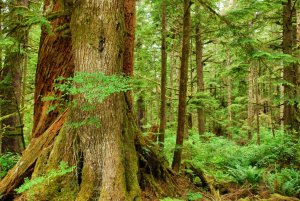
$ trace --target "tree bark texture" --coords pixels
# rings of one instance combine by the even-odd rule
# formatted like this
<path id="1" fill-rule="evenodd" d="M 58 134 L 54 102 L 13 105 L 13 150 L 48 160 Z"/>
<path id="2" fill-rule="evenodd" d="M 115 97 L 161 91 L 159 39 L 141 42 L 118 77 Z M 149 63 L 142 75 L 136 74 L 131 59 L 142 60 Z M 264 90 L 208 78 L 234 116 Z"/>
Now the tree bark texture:
<path id="1" fill-rule="evenodd" d="M 260 88 L 258 80 L 259 76 L 259 67 L 260 67 L 259 65 L 254 67 L 254 71 L 255 87 L 254 85 L 255 93 L 255 107 L 256 119 L 256 123 L 257 139 L 257 144 L 260 145 L 260 127 L 260 105 L 259 107 L 260 101 Z"/>
<path id="2" fill-rule="evenodd" d="M 297 95 L 297 79 L 298 64 L 294 63 L 288 63 L 284 64 L 283 76 L 284 84 L 284 107 L 283 116 L 285 129 L 288 131 L 296 131 L 299 136 L 300 123 L 298 115 L 299 112 L 297 106 L 297 100 L 295 100 Z M 293 0 L 289 0 L 283 4 L 283 41 L 282 45 L 283 53 L 293 56 L 293 49 L 296 45 L 297 41 L 296 32 L 296 26 L 294 23 L 296 10 L 295 9 Z"/>
<path id="3" fill-rule="evenodd" d="M 248 116 L 247 120 L 248 132 L 248 140 L 251 140 L 253 136 L 253 129 L 254 111 L 254 76 L 254 67 L 252 66 L 250 66 L 248 77 Z"/>
<path id="4" fill-rule="evenodd" d="M 3 199 L 12 194 L 14 189 L 20 185 L 26 176 L 33 178 L 43 175 L 52 170 L 58 168 L 59 162 L 64 161 L 68 162 L 69 166 L 76 166 L 76 171 L 54 180 L 40 184 L 34 190 L 36 199 L 43 200 L 68 199 L 81 201 L 92 200 L 122 200 L 136 201 L 141 200 L 140 187 L 145 188 L 150 185 L 155 191 L 163 192 L 155 182 L 154 178 L 161 178 L 166 182 L 173 183 L 166 178 L 173 173 L 168 169 L 164 159 L 159 157 L 159 149 L 154 150 L 142 137 L 141 132 L 136 128 L 134 115 L 133 115 L 127 93 L 119 93 L 111 95 L 101 103 L 94 102 L 96 109 L 92 111 L 83 111 L 78 107 L 69 108 L 67 112 L 61 113 L 45 131 L 31 140 L 21 159 L 0 183 L 0 193 Z M 124 17 L 129 10 L 124 9 L 124 1 L 114 0 L 90 1 L 84 0 L 78 4 L 74 4 L 71 20 L 72 46 L 69 42 L 67 49 L 71 48 L 74 56 L 70 59 L 75 61 L 68 64 L 72 66 L 76 66 L 75 70 L 88 73 L 102 72 L 108 75 L 117 74 L 121 75 L 124 70 L 124 47 L 125 30 Z M 71 124 L 91 117 L 99 119 L 100 127 L 88 124 L 77 128 Z M 73 98 L 80 105 L 86 104 L 86 100 L 79 94 Z M 52 53 L 43 49 L 40 53 L 47 57 Z M 56 72 L 56 67 L 47 69 L 50 75 Z M 125 68 L 133 70 L 132 65 Z M 61 5 L 56 5 L 58 9 L 62 9 Z M 55 42 L 48 45 L 55 46 Z M 133 53 L 132 56 L 126 59 L 133 59 Z M 71 68 L 69 65 L 64 68 Z M 60 73 L 65 74 L 61 69 Z M 59 42 L 64 44 L 64 40 Z M 60 47 L 59 51 L 64 51 Z M 49 106 L 55 103 L 51 102 Z"/>
<path id="5" fill-rule="evenodd" d="M 160 115 L 160 119 L 159 138 L 159 143 L 162 148 L 164 147 L 165 132 L 166 124 L 166 93 L 167 73 L 167 54 L 166 50 L 167 46 L 166 39 L 167 34 L 166 25 L 166 1 L 162 0 L 162 36 L 161 55 L 161 94 Z"/>
<path id="6" fill-rule="evenodd" d="M 201 26 L 199 22 L 196 26 L 196 56 L 197 74 L 197 91 L 200 92 L 204 92 L 204 88 L 203 69 L 203 62 L 202 64 L 203 52 L 202 42 L 201 31 Z M 199 135 L 203 135 L 205 131 L 205 118 L 204 109 L 202 108 L 198 108 L 197 111 L 198 129 L 198 131 Z"/>
<path id="7" fill-rule="evenodd" d="M 73 74 L 74 68 L 74 64 L 72 58 L 72 53 L 71 36 L 69 32 L 70 15 L 65 14 L 51 21 L 52 30 L 54 34 L 49 33 L 44 26 L 42 29 L 36 75 L 34 100 L 35 104 L 34 110 L 33 129 L 31 138 L 35 138 L 41 135 L 56 119 L 60 115 L 60 111 L 65 102 L 70 98 L 64 95 L 53 87 L 58 77 L 69 77 Z M 53 4 L 52 0 L 44 0 L 44 13 L 51 12 L 69 12 L 67 7 L 63 5 L 61 1 L 56 1 Z M 54 96 L 57 98 L 63 98 L 50 101 L 43 101 L 44 97 Z M 55 105 L 56 109 L 50 109 Z"/>
<path id="8" fill-rule="evenodd" d="M 141 129 L 144 133 L 145 129 L 143 126 L 145 125 L 145 117 L 146 111 L 144 98 L 142 94 L 141 94 L 138 99 L 137 102 L 137 126 Z"/>
<path id="9" fill-rule="evenodd" d="M 1 122 L 1 128 L 4 129 L 4 134 L 2 138 L 2 144 L 0 152 L 7 152 L 7 151 L 20 153 L 24 150 L 25 144 L 24 145 L 23 129 L 21 113 L 21 109 L 20 109 L 22 97 L 22 69 L 24 62 L 24 54 L 22 53 L 27 37 L 27 32 L 23 29 L 15 29 L 13 26 L 11 31 L 10 36 L 14 38 L 16 42 L 17 51 L 13 51 L 9 49 L 6 50 L 6 53 L 3 68 L 0 73 L 0 79 L 4 84 L 0 87 L 1 105 L 1 116 L 10 115 L 8 114 L 17 113 Z M 10 16 L 12 19 L 16 17 L 20 19 L 20 16 L 14 13 L 15 11 L 12 5 L 9 9 L 11 13 Z M 28 6 L 28 1 L 24 0 L 19 0 L 14 3 L 17 5 Z"/>
<path id="10" fill-rule="evenodd" d="M 232 139 L 232 134 L 231 130 L 232 126 L 232 111 L 231 107 L 232 103 L 232 95 L 231 76 L 229 75 L 225 81 L 227 84 L 227 100 L 228 116 L 228 126 L 229 128 L 227 132 L 229 133 L 227 135 L 229 139 Z M 227 67 L 229 67 L 231 63 L 230 58 L 230 54 L 228 51 L 227 56 Z"/>
<path id="11" fill-rule="evenodd" d="M 70 128 L 74 135 L 74 139 L 79 138 L 79 148 L 82 153 L 82 178 L 76 200 L 133 200 L 140 197 L 140 190 L 137 177 L 137 157 L 134 145 L 134 140 L 133 133 L 128 132 L 126 114 L 126 104 L 125 97 L 123 93 L 109 95 L 102 103 L 93 103 L 95 110 L 91 111 L 84 111 L 80 109 L 80 105 L 87 105 L 87 100 L 80 94 L 75 96 L 74 99 L 77 103 L 79 107 L 70 109 L 69 122 L 81 122 L 88 118 L 92 117 L 99 120 L 100 126 L 98 127 L 88 124 L 75 129 Z M 106 75 L 123 74 L 123 68 L 124 40 L 125 28 L 124 1 L 120 0 L 86 1 L 85 0 L 74 6 L 71 19 L 72 45 L 74 56 L 75 71 L 89 73 L 101 72 Z"/>
<path id="12" fill-rule="evenodd" d="M 189 0 L 184 0 L 184 4 L 183 27 L 183 31 L 182 50 L 182 54 L 180 72 L 179 102 L 178 109 L 178 121 L 177 130 L 176 145 L 172 164 L 172 168 L 173 170 L 178 172 L 180 169 L 181 160 L 182 152 L 182 148 L 184 136 L 185 123 L 186 117 L 186 108 L 187 90 L 188 72 L 189 48 L 190 32 L 191 20 L 190 11 L 191 1 Z"/>

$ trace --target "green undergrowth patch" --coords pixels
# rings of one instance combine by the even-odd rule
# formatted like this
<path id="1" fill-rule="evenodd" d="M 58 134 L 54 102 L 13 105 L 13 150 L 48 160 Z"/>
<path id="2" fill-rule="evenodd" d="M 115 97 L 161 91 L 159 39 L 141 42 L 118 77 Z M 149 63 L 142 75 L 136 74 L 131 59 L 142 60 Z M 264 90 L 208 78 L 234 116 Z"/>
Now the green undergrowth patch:
<path id="1" fill-rule="evenodd" d="M 20 155 L 8 152 L 2 155 L 0 155 L 0 179 L 2 179 L 13 166 L 17 163 L 20 158 Z"/>
<path id="2" fill-rule="evenodd" d="M 286 134 L 281 131 L 276 131 L 276 136 L 273 137 L 272 132 L 267 129 L 261 128 L 261 145 L 257 145 L 255 139 L 245 145 L 240 145 L 233 140 L 230 140 L 225 137 L 218 137 L 211 133 L 206 133 L 201 140 L 196 130 L 191 130 L 188 137 L 185 141 L 183 148 L 183 160 L 202 170 L 206 176 L 213 177 L 216 183 L 227 183 L 232 182 L 241 185 L 250 185 L 254 190 L 260 185 L 267 186 L 270 192 L 290 196 L 300 196 L 300 173 L 299 169 L 300 165 L 300 143 L 297 143 Z M 171 165 L 176 138 L 174 130 L 166 130 L 165 154 Z M 200 180 L 195 178 L 194 181 Z"/>
<path id="3" fill-rule="evenodd" d="M 19 194 L 26 193 L 28 199 L 30 200 L 34 200 L 34 198 L 39 191 L 45 186 L 50 185 L 50 183 L 56 180 L 56 179 L 66 175 L 69 173 L 73 172 L 76 167 L 74 166 L 68 166 L 67 162 L 61 161 L 58 168 L 56 169 L 51 170 L 45 174 L 40 176 L 38 176 L 32 179 L 25 178 L 24 182 L 19 188 L 15 189 L 15 192 Z M 62 193 L 64 192 L 59 192 Z"/>

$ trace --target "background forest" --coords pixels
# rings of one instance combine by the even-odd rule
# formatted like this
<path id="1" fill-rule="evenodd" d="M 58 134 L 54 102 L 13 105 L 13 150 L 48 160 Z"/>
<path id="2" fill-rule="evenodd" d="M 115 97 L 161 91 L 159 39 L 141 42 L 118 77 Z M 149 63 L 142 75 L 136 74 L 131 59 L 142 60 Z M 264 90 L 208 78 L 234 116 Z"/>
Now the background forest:
<path id="1" fill-rule="evenodd" d="M 59 16 L 64 16 L 68 22 L 68 14 L 48 5 L 53 1 L 27 0 L 2 0 L 0 7 L 1 18 L 0 47 L 0 176 L 4 185 L 4 179 L 9 170 L 13 168 L 32 139 L 36 137 L 40 125 L 35 123 L 37 118 L 45 118 L 42 112 L 34 111 L 37 104 L 42 105 L 36 93 L 51 87 L 58 91 L 55 96 L 45 96 L 41 99 L 47 110 L 46 116 L 58 115 L 60 109 L 73 104 L 67 96 L 89 91 L 91 100 L 97 99 L 101 102 L 112 94 L 132 90 L 134 113 L 136 117 L 136 123 L 142 132 L 148 148 L 142 149 L 145 154 L 153 149 L 158 149 L 159 157 L 176 177 L 176 188 L 170 193 L 167 187 L 145 177 L 152 190 L 143 189 L 141 182 L 143 200 L 267 200 L 273 201 L 299 200 L 300 196 L 300 59 L 300 1 L 293 0 L 136 0 L 136 21 L 133 77 L 128 78 L 98 74 L 91 79 L 81 74 L 64 73 L 65 77 L 70 76 L 70 80 L 56 77 L 56 86 L 47 85 L 47 80 L 38 80 L 38 74 L 47 73 L 48 68 L 36 69 L 47 62 L 47 66 L 56 65 L 53 60 L 63 63 L 69 61 L 68 53 L 70 49 L 64 48 L 66 54 L 53 58 L 39 57 L 46 35 L 55 35 L 58 30 L 65 38 L 70 34 L 69 25 L 54 21 Z M 14 194 L 19 195 L 25 192 L 27 198 L 42 190 L 37 187 L 53 178 L 60 177 L 75 171 L 75 167 L 62 162 L 53 173 L 34 174 L 19 187 Z M 81 122 L 73 122 L 72 126 L 77 128 L 84 124 L 97 126 L 97 119 L 91 118 Z M 69 86 L 72 82 L 86 87 L 78 90 Z M 99 79 L 105 83 L 95 88 L 94 79 Z M 83 105 L 90 110 L 97 110 L 89 105 Z M 5 194 L 6 190 L 2 191 L 0 181 L 0 195 Z M 101 41 L 105 44 L 105 38 L 98 43 L 101 52 Z M 56 200 L 70 199 L 70 195 Z M 37 82 L 44 84 L 38 86 Z"/>

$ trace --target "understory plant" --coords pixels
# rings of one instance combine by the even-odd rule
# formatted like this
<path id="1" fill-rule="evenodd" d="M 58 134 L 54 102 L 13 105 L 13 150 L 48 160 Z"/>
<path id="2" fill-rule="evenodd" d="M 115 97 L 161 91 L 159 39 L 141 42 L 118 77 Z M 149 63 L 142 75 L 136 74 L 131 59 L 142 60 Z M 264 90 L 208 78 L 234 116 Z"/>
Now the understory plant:
<path id="1" fill-rule="evenodd" d="M 7 173 L 18 161 L 20 157 L 18 154 L 15 154 L 13 153 L 8 152 L 2 155 L 0 155 L 0 179 L 2 179 Z"/>

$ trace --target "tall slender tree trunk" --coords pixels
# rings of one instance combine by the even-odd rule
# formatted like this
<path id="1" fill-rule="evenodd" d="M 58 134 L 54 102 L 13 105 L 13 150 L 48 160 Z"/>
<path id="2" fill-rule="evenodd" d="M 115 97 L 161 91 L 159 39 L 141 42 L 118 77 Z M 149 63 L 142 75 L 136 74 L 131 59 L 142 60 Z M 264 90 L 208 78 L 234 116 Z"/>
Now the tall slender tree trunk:
<path id="1" fill-rule="evenodd" d="M 21 104 L 21 108 L 23 109 L 25 108 L 26 96 L 26 89 L 27 77 L 28 59 L 28 55 L 26 54 L 24 56 L 23 66 L 22 79 L 22 94 L 21 98 L 22 98 Z M 26 47 L 28 44 L 28 31 L 26 31 L 24 38 L 24 51 L 26 52 Z M 24 112 L 22 112 L 21 116 L 21 120 L 24 125 Z"/>
<path id="2" fill-rule="evenodd" d="M 268 72 L 269 80 L 269 88 L 268 92 L 269 91 L 268 95 L 269 97 L 268 96 L 269 101 L 268 99 L 270 110 L 270 116 L 271 126 L 272 134 L 274 138 L 276 137 L 275 124 L 274 116 L 273 95 L 272 96 L 273 92 L 272 77 L 272 73 L 270 68 Z"/>
<path id="3" fill-rule="evenodd" d="M 231 129 L 232 125 L 232 112 L 231 108 L 232 102 L 232 94 L 231 77 L 230 74 L 226 80 L 227 86 L 227 100 L 228 116 L 228 125 L 229 129 L 228 131 L 228 135 L 227 135 L 230 140 L 232 137 Z M 231 54 L 227 53 L 227 66 L 230 66 L 231 63 L 230 59 L 230 55 Z"/>
<path id="4" fill-rule="evenodd" d="M 20 153 L 24 150 L 25 144 L 24 145 L 23 126 L 21 112 L 20 105 L 21 107 L 22 93 L 22 67 L 24 63 L 24 54 L 22 53 L 24 46 L 26 36 L 26 32 L 22 29 L 19 29 L 12 31 L 10 36 L 14 38 L 18 46 L 18 50 L 14 52 L 11 50 L 7 49 L 4 62 L 4 65 L 0 75 L 0 79 L 3 81 L 4 85 L 1 90 L 2 101 L 1 106 L 1 116 L 8 115 L 14 113 L 16 114 L 10 117 L 11 118 L 6 119 L 1 122 L 4 135 L 2 138 L 2 144 L 0 152 L 7 152 L 7 151 Z M 19 0 L 15 1 L 16 5 L 28 6 L 28 0 Z M 11 18 L 15 17 L 20 18 L 20 16 L 15 13 L 15 8 L 11 7 L 10 6 Z"/>
<path id="5" fill-rule="evenodd" d="M 168 120 L 169 122 L 173 122 L 173 81 L 174 77 L 173 76 L 176 65 L 175 51 L 174 47 L 175 49 L 175 43 L 173 43 L 172 46 L 171 64 L 170 67 L 170 82 L 169 99 L 169 116 Z"/>
<path id="6" fill-rule="evenodd" d="M 254 67 L 254 73 L 255 87 L 254 85 L 255 93 L 255 106 L 256 122 L 257 139 L 257 144 L 260 145 L 260 105 L 259 107 L 260 101 L 259 103 L 260 90 L 258 80 L 259 75 L 258 70 L 259 72 L 259 67 L 260 65 Z"/>
<path id="7" fill-rule="evenodd" d="M 203 55 L 203 50 L 201 32 L 201 26 L 199 22 L 196 26 L 196 56 L 197 74 L 197 91 L 200 92 L 204 92 L 204 86 L 203 69 L 203 65 L 202 61 Z M 205 130 L 205 117 L 204 110 L 203 108 L 199 108 L 198 107 L 197 112 L 198 131 L 198 132 L 200 136 L 204 134 Z"/>
<path id="8" fill-rule="evenodd" d="M 188 75 L 189 45 L 191 20 L 190 11 L 191 1 L 189 0 L 184 0 L 183 29 L 182 52 L 181 64 L 180 71 L 180 81 L 179 94 L 178 117 L 177 134 L 176 141 L 176 145 L 174 153 L 173 161 L 172 166 L 173 170 L 177 171 L 177 173 L 180 169 L 181 160 L 182 154 L 182 148 L 184 136 L 184 132 L 186 116 L 186 109 L 187 87 Z"/>
<path id="9" fill-rule="evenodd" d="M 248 116 L 247 120 L 248 126 L 248 140 L 251 140 L 253 136 L 253 129 L 254 111 L 254 76 L 254 67 L 252 66 L 250 66 L 248 77 Z"/>
<path id="10" fill-rule="evenodd" d="M 162 148 L 164 147 L 165 132 L 166 124 L 166 93 L 167 73 L 167 54 L 166 49 L 167 45 L 166 40 L 167 33 L 166 26 L 167 22 L 166 21 L 166 1 L 162 0 L 162 27 L 162 36 L 161 55 L 161 95 L 160 114 L 160 118 L 159 137 L 159 143 Z"/>
<path id="11" fill-rule="evenodd" d="M 146 112 L 146 111 L 144 98 L 142 94 L 140 94 L 139 98 L 138 96 L 137 105 L 137 124 L 140 129 L 141 129 L 144 133 L 145 129 L 143 126 L 145 125 L 145 118 L 144 120 Z"/>
<path id="12" fill-rule="evenodd" d="M 300 123 L 297 117 L 298 116 L 297 111 L 298 110 L 297 105 L 297 100 L 295 100 L 297 93 L 297 77 L 298 65 L 294 62 L 292 63 L 288 63 L 284 64 L 283 77 L 284 82 L 287 82 L 283 85 L 284 87 L 284 107 L 283 116 L 285 129 L 288 131 L 295 131 L 299 136 Z M 296 45 L 296 38 L 297 40 L 296 31 L 296 24 L 292 24 L 295 20 L 296 16 L 296 12 L 293 0 L 289 0 L 283 4 L 283 44 L 282 42 L 283 53 L 293 55 L 293 49 Z"/>

